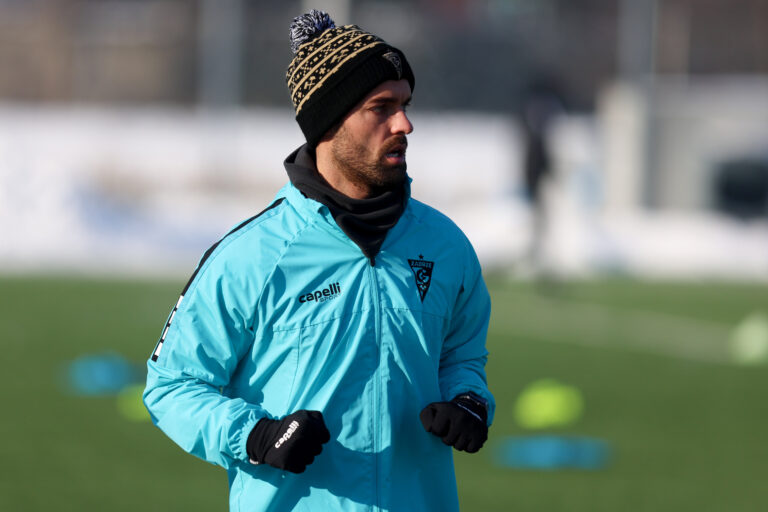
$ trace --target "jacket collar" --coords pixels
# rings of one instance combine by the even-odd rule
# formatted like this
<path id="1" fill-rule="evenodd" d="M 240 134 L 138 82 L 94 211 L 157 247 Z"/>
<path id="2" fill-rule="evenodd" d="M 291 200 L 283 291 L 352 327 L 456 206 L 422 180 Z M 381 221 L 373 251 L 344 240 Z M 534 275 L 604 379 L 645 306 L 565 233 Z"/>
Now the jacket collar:
<path id="1" fill-rule="evenodd" d="M 388 191 L 369 199 L 355 199 L 347 197 L 331 187 L 317 172 L 313 151 L 304 144 L 286 158 L 284 164 L 292 186 L 292 195 L 296 198 L 297 191 L 305 200 L 314 201 L 315 212 L 325 207 L 324 215 L 330 214 L 335 223 L 362 251 L 370 259 L 372 264 L 391 229 L 396 225 L 404 212 L 408 203 L 410 194 L 410 177 L 401 189 Z"/>

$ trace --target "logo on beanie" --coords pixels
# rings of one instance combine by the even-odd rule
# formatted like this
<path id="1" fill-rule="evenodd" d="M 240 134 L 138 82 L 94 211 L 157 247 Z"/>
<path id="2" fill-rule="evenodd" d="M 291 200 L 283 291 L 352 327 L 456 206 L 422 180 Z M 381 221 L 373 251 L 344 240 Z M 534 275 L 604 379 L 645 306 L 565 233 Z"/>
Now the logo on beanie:
<path id="1" fill-rule="evenodd" d="M 390 51 L 383 54 L 382 57 L 389 61 L 393 66 L 397 72 L 398 80 L 402 78 L 402 65 L 400 57 L 396 52 Z"/>

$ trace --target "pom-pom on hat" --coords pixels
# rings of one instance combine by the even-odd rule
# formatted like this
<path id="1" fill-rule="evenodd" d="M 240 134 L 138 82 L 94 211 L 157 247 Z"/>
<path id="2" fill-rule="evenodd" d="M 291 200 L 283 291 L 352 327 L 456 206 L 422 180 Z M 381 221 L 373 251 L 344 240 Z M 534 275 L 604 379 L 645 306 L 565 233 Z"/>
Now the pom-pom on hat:
<path id="1" fill-rule="evenodd" d="M 296 119 L 310 146 L 315 147 L 324 134 L 335 125 L 361 100 L 372 90 L 384 81 L 407 79 L 413 92 L 415 82 L 413 73 L 403 53 L 376 36 L 366 32 L 354 25 L 337 27 L 327 13 L 313 9 L 308 13 L 295 18 L 290 27 L 290 41 L 294 57 L 287 70 L 286 80 L 296 114 Z"/>

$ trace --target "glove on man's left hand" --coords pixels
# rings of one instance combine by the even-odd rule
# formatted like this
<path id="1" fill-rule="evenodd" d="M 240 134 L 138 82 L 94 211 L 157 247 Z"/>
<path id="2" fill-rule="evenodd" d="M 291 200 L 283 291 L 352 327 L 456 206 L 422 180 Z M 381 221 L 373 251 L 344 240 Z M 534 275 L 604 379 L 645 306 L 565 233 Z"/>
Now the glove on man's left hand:
<path id="1" fill-rule="evenodd" d="M 448 402 L 435 402 L 428 405 L 421 411 L 420 418 L 424 429 L 441 438 L 446 445 L 452 446 L 459 451 L 476 452 L 482 447 L 487 438 L 488 433 L 486 409 L 478 404 L 459 396 Z"/>

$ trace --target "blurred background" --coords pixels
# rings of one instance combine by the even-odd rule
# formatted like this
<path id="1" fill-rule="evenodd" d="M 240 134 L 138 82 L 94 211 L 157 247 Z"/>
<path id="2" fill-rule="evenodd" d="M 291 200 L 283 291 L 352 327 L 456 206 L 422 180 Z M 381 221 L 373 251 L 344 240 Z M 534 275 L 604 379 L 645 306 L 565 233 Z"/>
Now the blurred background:
<path id="1" fill-rule="evenodd" d="M 283 76 L 289 62 L 288 27 L 292 18 L 312 8 L 327 10 L 338 24 L 355 23 L 405 51 L 416 75 L 408 158 L 414 196 L 450 215 L 475 245 L 494 299 L 488 374 L 500 407 L 487 449 L 474 457 L 456 456 L 463 510 L 765 510 L 768 497 L 760 478 L 768 473 L 768 376 L 768 0 L 283 0 L 0 0 L 0 341 L 6 365 L 0 392 L 7 411 L 0 423 L 0 510 L 224 510 L 226 501 L 225 473 L 185 455 L 148 422 L 139 402 L 143 366 L 180 291 L 204 251 L 237 223 L 263 209 L 286 180 L 281 161 L 304 140 L 294 120 Z"/>

